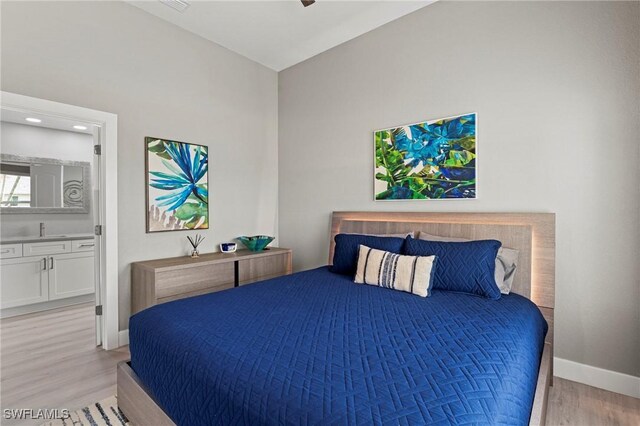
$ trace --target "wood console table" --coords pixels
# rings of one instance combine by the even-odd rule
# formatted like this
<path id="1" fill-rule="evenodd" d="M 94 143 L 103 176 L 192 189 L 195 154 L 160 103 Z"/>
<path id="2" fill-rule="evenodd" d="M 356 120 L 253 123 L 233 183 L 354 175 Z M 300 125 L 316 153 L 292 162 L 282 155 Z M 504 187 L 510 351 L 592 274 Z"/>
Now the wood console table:
<path id="1" fill-rule="evenodd" d="M 133 314 L 153 305 L 187 297 L 218 291 L 292 273 L 292 250 L 282 248 L 270 248 L 260 252 L 252 252 L 248 250 L 239 250 L 231 254 L 219 253 L 202 254 L 198 258 L 182 257 L 152 260 L 132 263 L 131 272 L 131 310 Z"/>

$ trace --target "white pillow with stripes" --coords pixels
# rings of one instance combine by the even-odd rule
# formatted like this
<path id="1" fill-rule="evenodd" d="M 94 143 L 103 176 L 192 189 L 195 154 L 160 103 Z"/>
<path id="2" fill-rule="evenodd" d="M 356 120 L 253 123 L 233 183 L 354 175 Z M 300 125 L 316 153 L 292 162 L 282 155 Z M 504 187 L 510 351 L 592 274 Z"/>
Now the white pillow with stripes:
<path id="1" fill-rule="evenodd" d="M 436 259 L 436 256 L 405 256 L 360 245 L 355 282 L 373 285 L 411 293 L 424 297 L 429 296 L 432 285 Z"/>

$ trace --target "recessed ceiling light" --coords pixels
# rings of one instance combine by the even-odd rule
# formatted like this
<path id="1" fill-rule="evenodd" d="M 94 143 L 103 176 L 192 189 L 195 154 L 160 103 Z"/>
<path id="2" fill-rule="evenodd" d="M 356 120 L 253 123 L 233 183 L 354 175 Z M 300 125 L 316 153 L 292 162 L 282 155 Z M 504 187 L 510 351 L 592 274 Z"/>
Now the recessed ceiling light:
<path id="1" fill-rule="evenodd" d="M 77 130 L 87 130 L 87 127 L 86 126 L 78 125 L 74 125 L 73 128 Z"/>
<path id="2" fill-rule="evenodd" d="M 41 123 L 42 121 L 41 119 L 33 118 L 29 117 L 29 118 L 24 119 L 29 122 L 36 123 Z"/>
<path id="3" fill-rule="evenodd" d="M 183 0 L 159 0 L 161 3 L 179 12 L 183 13 L 190 5 L 187 1 Z"/>

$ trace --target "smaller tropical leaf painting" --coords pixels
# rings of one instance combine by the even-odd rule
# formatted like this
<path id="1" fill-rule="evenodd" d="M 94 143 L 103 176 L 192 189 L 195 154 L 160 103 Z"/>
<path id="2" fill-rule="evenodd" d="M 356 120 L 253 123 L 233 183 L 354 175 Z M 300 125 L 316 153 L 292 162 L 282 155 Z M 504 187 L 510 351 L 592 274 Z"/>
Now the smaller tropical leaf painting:
<path id="1" fill-rule="evenodd" d="M 476 198 L 476 113 L 446 118 L 394 128 L 374 132 L 375 152 L 375 200 L 443 199 Z"/>
<path id="2" fill-rule="evenodd" d="M 174 230 L 205 229 L 209 228 L 208 193 L 208 147 L 198 145 L 147 137 L 145 138 L 147 167 L 147 232 L 154 232 Z"/>

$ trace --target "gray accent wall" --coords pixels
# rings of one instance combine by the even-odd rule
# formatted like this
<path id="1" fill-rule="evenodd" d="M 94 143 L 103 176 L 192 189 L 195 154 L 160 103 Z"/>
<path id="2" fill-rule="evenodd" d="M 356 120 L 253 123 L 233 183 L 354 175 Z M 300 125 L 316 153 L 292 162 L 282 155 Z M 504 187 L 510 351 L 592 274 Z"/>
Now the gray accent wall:
<path id="1" fill-rule="evenodd" d="M 1 2 L 1 90 L 118 114 L 118 208 L 120 329 L 127 329 L 130 309 L 130 263 L 134 261 L 183 255 L 189 251 L 186 236 L 200 233 L 206 237 L 201 252 L 215 251 L 219 243 L 240 235 L 257 233 L 277 235 L 277 73 L 261 65 L 122 2 Z M 150 136 L 208 145 L 210 160 L 210 230 L 145 234 L 145 193 L 144 136 Z"/>
<path id="2" fill-rule="evenodd" d="M 640 376 L 640 100 L 640 2 L 438 2 L 279 73 L 279 213 L 281 245 L 293 248 L 294 268 L 300 270 L 326 264 L 331 210 L 553 212 L 557 213 L 557 275 L 555 356 L 636 376 Z M 473 111 L 478 112 L 478 200 L 373 202 L 373 130 Z"/>

